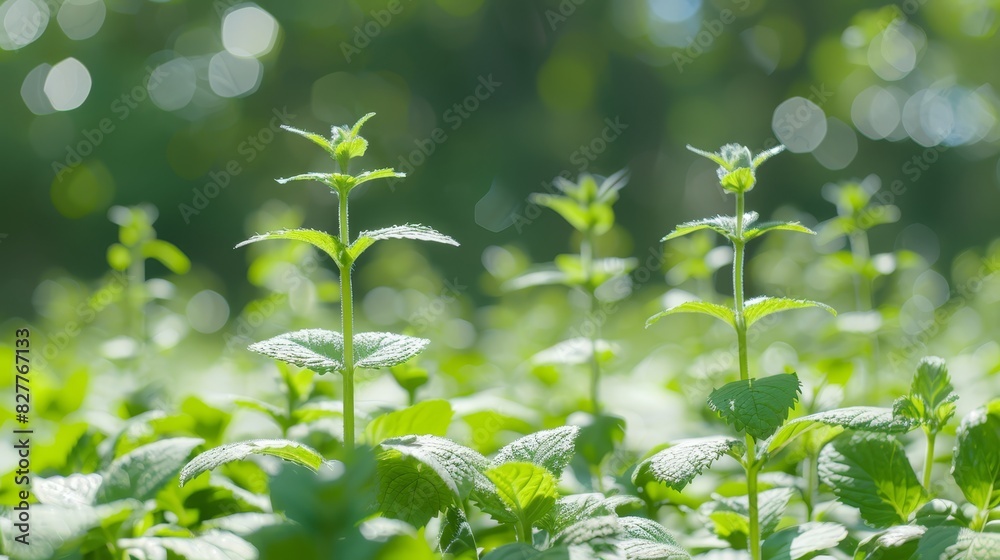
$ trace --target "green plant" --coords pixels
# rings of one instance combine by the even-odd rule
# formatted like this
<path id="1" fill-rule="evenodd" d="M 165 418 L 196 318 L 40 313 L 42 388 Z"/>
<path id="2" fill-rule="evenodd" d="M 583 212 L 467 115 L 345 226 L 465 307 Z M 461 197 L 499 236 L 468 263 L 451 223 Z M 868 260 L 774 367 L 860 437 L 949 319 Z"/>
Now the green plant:
<path id="1" fill-rule="evenodd" d="M 505 289 L 512 290 L 544 285 L 563 285 L 584 291 L 588 300 L 587 319 L 582 330 L 586 330 L 582 337 L 564 341 L 542 353 L 562 364 L 583 363 L 577 358 L 583 355 L 590 368 L 590 401 L 594 415 L 601 414 L 600 389 L 602 362 L 610 358 L 611 344 L 600 338 L 600 322 L 597 317 L 600 289 L 608 283 L 625 279 L 638 263 L 635 258 L 598 258 L 596 254 L 596 239 L 612 230 L 615 217 L 612 207 L 619 197 L 619 192 L 628 182 L 627 170 L 622 170 L 598 182 L 598 178 L 588 174 L 581 175 L 576 183 L 559 176 L 553 181 L 558 193 L 535 193 L 529 198 L 532 203 L 552 209 L 574 228 L 579 236 L 579 254 L 559 254 L 552 263 L 536 268 L 521 276 L 506 282 Z"/>
<path id="2" fill-rule="evenodd" d="M 343 380 L 344 446 L 352 449 L 355 439 L 354 375 L 357 368 L 388 368 L 405 362 L 423 350 L 428 340 L 390 333 L 354 333 L 352 270 L 357 258 L 376 241 L 393 238 L 431 241 L 453 245 L 459 244 L 451 238 L 423 225 L 403 225 L 362 232 L 352 242 L 349 225 L 349 194 L 360 185 L 377 179 L 406 177 L 404 173 L 385 168 L 361 172 L 353 176 L 349 172 L 350 161 L 365 154 L 369 143 L 359 133 L 362 125 L 375 114 L 370 112 L 352 126 L 334 127 L 330 138 L 285 126 L 281 127 L 311 141 L 325 150 L 338 167 L 338 172 L 311 172 L 277 180 L 282 184 L 292 181 L 315 181 L 327 185 L 339 200 L 339 235 L 308 229 L 279 230 L 257 235 L 241 243 L 237 247 L 264 240 L 281 239 L 303 241 L 316 247 L 331 258 L 340 272 L 341 288 L 341 333 L 319 329 L 310 329 L 288 333 L 250 345 L 251 350 L 319 373 L 340 372 Z"/>
<path id="3" fill-rule="evenodd" d="M 753 156 L 747 147 L 728 143 L 717 153 L 706 152 L 687 146 L 690 150 L 719 164 L 718 175 L 722 188 L 736 197 L 735 217 L 721 216 L 682 224 L 662 239 L 667 241 L 705 228 L 721 234 L 733 245 L 733 307 L 700 301 L 686 302 L 652 316 L 647 322 L 647 327 L 665 316 L 677 313 L 702 313 L 722 320 L 734 329 L 737 337 L 740 379 L 715 389 L 708 398 L 709 407 L 736 429 L 745 433 L 743 441 L 731 438 L 715 438 L 689 441 L 669 448 L 640 464 L 632 478 L 639 481 L 647 472 L 654 479 L 680 489 L 712 461 L 726 454 L 734 456 L 744 467 L 747 484 L 748 547 L 753 560 L 761 559 L 761 532 L 758 496 L 758 475 L 766 459 L 758 455 L 757 443 L 771 436 L 782 426 L 798 399 L 801 384 L 795 373 L 788 373 L 756 378 L 749 376 L 747 330 L 760 319 L 777 312 L 808 307 L 818 307 L 833 312 L 828 306 L 808 300 L 766 297 L 744 300 L 744 262 L 747 242 L 773 231 L 814 232 L 796 222 L 757 222 L 757 213 L 745 211 L 745 195 L 757 185 L 756 170 L 761 164 L 784 149 L 781 145 Z"/>

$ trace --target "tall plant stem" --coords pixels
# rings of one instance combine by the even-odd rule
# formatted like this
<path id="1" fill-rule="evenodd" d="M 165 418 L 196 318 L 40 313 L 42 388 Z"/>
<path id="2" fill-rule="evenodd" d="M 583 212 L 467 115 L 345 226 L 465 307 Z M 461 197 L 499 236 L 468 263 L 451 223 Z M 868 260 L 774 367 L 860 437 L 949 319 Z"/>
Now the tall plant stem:
<path id="1" fill-rule="evenodd" d="M 807 484 L 804 499 L 806 507 L 807 521 L 811 522 L 815 520 L 815 509 L 817 498 L 819 482 L 818 477 L 818 454 L 810 454 L 807 460 L 806 468 L 807 470 Z"/>
<path id="2" fill-rule="evenodd" d="M 589 302 L 588 311 L 588 316 L 593 328 L 589 329 L 588 335 L 591 348 L 591 364 L 590 393 L 593 415 L 599 415 L 601 411 L 599 396 L 599 390 L 601 371 L 598 356 L 597 342 L 599 338 L 599 322 L 596 315 L 598 304 L 594 286 L 589 285 L 594 274 L 593 265 L 593 233 L 588 229 L 584 234 L 580 249 L 581 255 L 581 264 L 588 283 L 586 290 Z"/>
<path id="3" fill-rule="evenodd" d="M 861 311 L 870 311 L 874 309 L 874 303 L 871 279 L 864 273 L 863 268 L 871 259 L 870 247 L 867 232 L 863 230 L 858 230 L 851 233 L 848 237 L 855 269 L 854 279 L 856 302 L 856 310 Z M 867 358 L 867 390 L 874 394 L 878 394 L 879 390 L 878 378 L 874 371 L 875 365 L 873 357 L 879 355 L 879 346 L 877 332 L 872 338 L 873 347 Z"/>
<path id="4" fill-rule="evenodd" d="M 351 271 L 353 262 L 349 261 L 344 263 L 340 271 L 341 275 L 341 308 L 342 332 L 344 339 L 343 403 L 344 425 L 344 447 L 348 450 L 353 450 L 355 443 L 354 387 L 353 325 L 353 297 L 351 279 Z M 346 246 L 350 244 L 348 213 L 348 193 L 346 189 L 342 189 L 338 194 L 339 198 L 339 221 L 341 242 Z"/>
<path id="5" fill-rule="evenodd" d="M 927 441 L 927 445 L 923 476 L 923 485 L 929 492 L 931 484 L 935 447 L 937 433 L 932 431 L 926 431 Z"/>
<path id="6" fill-rule="evenodd" d="M 733 280 L 740 372 L 740 380 L 749 380 L 747 338 L 747 329 L 744 314 L 744 278 L 745 242 L 743 237 L 745 202 L 745 194 L 739 191 L 736 195 L 736 227 L 734 245 Z M 746 434 L 747 457 L 744 465 L 747 478 L 749 514 L 749 546 L 752 560 L 761 560 L 757 481 L 758 467 L 756 457 L 756 442 L 750 434 Z"/>

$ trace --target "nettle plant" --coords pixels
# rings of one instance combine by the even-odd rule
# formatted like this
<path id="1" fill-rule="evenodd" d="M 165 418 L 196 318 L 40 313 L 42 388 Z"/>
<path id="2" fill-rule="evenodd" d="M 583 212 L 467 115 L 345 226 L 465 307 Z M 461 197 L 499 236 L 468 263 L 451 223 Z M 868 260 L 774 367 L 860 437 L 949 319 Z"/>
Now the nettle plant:
<path id="1" fill-rule="evenodd" d="M 744 300 L 744 262 L 747 243 L 767 233 L 778 231 L 814 233 L 797 222 L 758 222 L 758 214 L 745 211 L 745 196 L 756 184 L 756 169 L 785 148 L 778 146 L 754 156 L 744 145 L 728 144 L 715 154 L 687 146 L 690 150 L 719 164 L 718 175 L 722 188 L 736 197 L 736 216 L 722 216 L 684 223 L 662 239 L 666 241 L 701 230 L 712 230 L 725 237 L 733 246 L 733 307 L 701 301 L 686 302 L 652 316 L 647 322 L 648 327 L 665 316 L 678 313 L 701 313 L 720 319 L 735 330 L 738 346 L 740 379 L 712 391 L 708 399 L 709 407 L 737 430 L 744 433 L 744 439 L 723 436 L 689 440 L 677 443 L 641 462 L 633 472 L 633 482 L 641 486 L 652 479 L 679 491 L 715 460 L 728 453 L 744 467 L 748 492 L 745 500 L 730 500 L 719 505 L 720 511 L 732 512 L 746 519 L 747 547 L 753 560 L 762 558 L 761 538 L 776 527 L 774 512 L 781 513 L 791 496 L 790 492 L 774 489 L 758 496 L 758 475 L 768 459 L 768 445 L 757 447 L 781 428 L 799 399 L 800 383 L 796 373 L 786 373 L 763 377 L 750 377 L 748 360 L 747 331 L 754 323 L 771 314 L 792 309 L 818 307 L 834 313 L 831 307 L 813 301 L 777 297 L 760 297 Z M 825 531 L 827 527 L 815 527 L 808 530 Z"/>
<path id="2" fill-rule="evenodd" d="M 602 365 L 613 356 L 614 349 L 611 343 L 599 337 L 602 318 L 599 314 L 599 306 L 602 300 L 620 299 L 628 294 L 629 287 L 618 282 L 628 282 L 628 274 L 638 265 L 635 258 L 598 258 L 595 250 L 596 240 L 610 231 L 614 224 L 615 217 L 612 207 L 628 180 L 627 170 L 622 170 L 598 182 L 598 178 L 588 174 L 581 175 L 575 183 L 563 177 L 556 177 L 553 184 L 559 192 L 531 194 L 530 202 L 554 210 L 575 229 L 580 238 L 578 254 L 559 254 L 553 262 L 536 268 L 521 276 L 508 281 L 504 287 L 507 291 L 545 285 L 561 285 L 580 290 L 587 296 L 587 317 L 580 328 L 579 336 L 562 342 L 536 355 L 533 361 L 539 363 L 565 365 L 590 364 L 590 400 L 593 413 L 599 415 L 602 407 L 599 394 Z M 620 286 L 624 288 L 608 290 Z"/>

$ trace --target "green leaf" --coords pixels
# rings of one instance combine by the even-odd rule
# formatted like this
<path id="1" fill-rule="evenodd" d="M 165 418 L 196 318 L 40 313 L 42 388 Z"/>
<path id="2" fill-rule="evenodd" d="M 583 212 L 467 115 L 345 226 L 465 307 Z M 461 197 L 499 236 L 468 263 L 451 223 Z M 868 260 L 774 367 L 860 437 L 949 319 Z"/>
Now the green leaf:
<path id="1" fill-rule="evenodd" d="M 740 431 L 744 430 L 757 440 L 762 440 L 772 435 L 782 425 L 797 401 L 800 390 L 800 384 L 796 374 L 788 373 L 761 378 L 735 381 L 713 391 L 708 398 L 709 407 L 716 412 L 728 423 Z"/>
<path id="2" fill-rule="evenodd" d="M 893 410 L 886 408 L 857 406 L 826 411 L 794 419 L 783 425 L 769 441 L 766 448 L 768 453 L 773 456 L 802 435 L 824 428 L 836 428 L 825 432 L 822 443 L 824 444 L 838 435 L 845 429 L 888 434 L 909 432 L 917 426 L 917 422 L 894 415 Z"/>
<path id="3" fill-rule="evenodd" d="M 445 400 L 436 399 L 421 402 L 405 409 L 384 414 L 371 421 L 365 429 L 366 438 L 369 444 L 375 445 L 388 438 L 410 435 L 426 435 L 445 436 L 454 412 L 449 402 Z"/>
<path id="4" fill-rule="evenodd" d="M 177 247 L 171 243 L 159 239 L 155 239 L 147 242 L 142 245 L 142 256 L 145 258 L 151 258 L 157 260 L 175 274 L 186 274 L 190 269 L 191 263 L 188 257 Z"/>
<path id="5" fill-rule="evenodd" d="M 280 178 L 276 179 L 276 182 L 283 185 L 293 181 L 317 181 L 331 187 L 338 187 L 338 181 L 336 181 L 334 176 L 338 174 L 319 172 L 308 172 L 306 173 L 300 174 L 285 178 Z"/>
<path id="6" fill-rule="evenodd" d="M 591 217 L 587 209 L 571 198 L 563 196 L 536 193 L 529 196 L 529 201 L 537 205 L 547 207 L 555 211 L 575 229 L 582 232 L 586 231 L 591 225 Z"/>
<path id="7" fill-rule="evenodd" d="M 587 493 L 570 495 L 559 498 L 553 508 L 545 518 L 539 522 L 538 526 L 553 534 L 561 532 L 571 525 L 585 519 L 610 515 L 615 515 L 618 508 L 627 505 L 641 506 L 643 502 L 635 496 L 619 495 L 607 497 L 599 493 Z"/>
<path id="8" fill-rule="evenodd" d="M 448 508 L 446 514 L 442 519 L 439 541 L 441 552 L 447 555 L 459 556 L 467 552 L 477 550 L 477 544 L 470 524 L 462 507 L 457 506 Z"/>
<path id="9" fill-rule="evenodd" d="M 306 467 L 316 472 L 325 460 L 315 449 L 294 441 L 283 439 L 258 439 L 226 444 L 201 453 L 185 465 L 181 473 L 180 481 L 182 486 L 192 479 L 200 474 L 214 469 L 226 463 L 242 460 L 251 455 L 270 455 Z"/>
<path id="10" fill-rule="evenodd" d="M 911 514 L 926 501 L 925 491 L 921 486 L 900 442 L 891 436 L 858 433 L 841 435 L 832 441 L 821 453 L 818 467 L 821 480 L 833 489 L 835 495 L 845 504 L 859 509 L 862 519 L 872 527 L 881 528 L 907 523 Z"/>
<path id="11" fill-rule="evenodd" d="M 892 527 L 865 539 L 860 542 L 854 557 L 857 560 L 910 560 L 916 551 L 918 542 L 928 528 L 918 525 L 902 525 Z"/>
<path id="12" fill-rule="evenodd" d="M 359 174 L 354 177 L 355 181 L 353 186 L 355 187 L 366 182 L 378 179 L 389 178 L 405 178 L 406 174 L 402 172 L 398 172 L 391 168 L 383 168 L 380 169 L 365 171 Z"/>
<path id="13" fill-rule="evenodd" d="M 894 409 L 897 414 L 919 421 L 931 432 L 936 433 L 942 429 L 955 413 L 955 402 L 958 398 L 951 383 L 946 364 L 942 357 L 930 356 L 921 359 L 911 385 L 910 394 L 897 400 L 894 404 Z"/>
<path id="14" fill-rule="evenodd" d="M 617 540 L 617 536 L 620 531 L 616 516 L 612 515 L 603 516 L 583 519 L 574 523 L 553 537 L 553 542 L 558 545 L 572 546 L 577 545 L 587 545 L 592 548 L 605 547 L 612 542 Z"/>
<path id="15" fill-rule="evenodd" d="M 715 217 L 686 222 L 679 225 L 669 234 L 662 238 L 660 242 L 663 242 L 695 232 L 700 230 L 709 229 L 716 232 L 732 241 L 736 241 L 736 218 L 731 216 L 722 216 L 720 215 Z M 758 216 L 756 212 L 749 212 L 744 214 L 744 228 L 747 228 L 757 220 Z"/>
<path id="16" fill-rule="evenodd" d="M 332 143 L 321 135 L 307 131 L 298 129 L 285 125 L 281 125 L 281 128 L 287 131 L 301 136 L 311 141 L 321 147 L 330 154 L 334 156 L 334 151 Z"/>
<path id="17" fill-rule="evenodd" d="M 762 555 L 769 560 L 798 560 L 804 558 L 811 558 L 815 553 L 822 552 L 835 547 L 849 535 L 845 527 L 837 523 L 810 522 L 779 531 L 765 540 L 762 547 Z"/>
<path id="18" fill-rule="evenodd" d="M 279 230 L 257 235 L 234 246 L 238 248 L 253 243 L 265 240 L 293 240 L 307 242 L 327 254 L 335 261 L 339 268 L 343 268 L 346 262 L 345 255 L 345 247 L 337 237 L 321 231 L 303 228 L 290 230 Z"/>
<path id="19" fill-rule="evenodd" d="M 964 418 L 958 428 L 952 470 L 955 481 L 967 499 L 980 510 L 990 509 L 1000 506 L 1000 400 L 996 400 L 973 411 Z"/>
<path id="20" fill-rule="evenodd" d="M 144 501 L 152 498 L 173 478 L 179 473 L 193 450 L 205 441 L 197 438 L 171 438 L 144 445 L 113 461 L 102 474 L 103 481 L 96 494 L 96 503 L 103 504 L 128 498 Z"/>
<path id="21" fill-rule="evenodd" d="M 621 539 L 618 546 L 626 553 L 627 560 L 686 560 L 691 557 L 660 524 L 652 520 L 638 517 L 628 516 L 617 519 L 621 532 Z"/>
<path id="22" fill-rule="evenodd" d="M 508 280 L 502 284 L 501 289 L 506 292 L 514 291 L 536 286 L 549 285 L 559 285 L 574 286 L 579 285 L 580 280 L 551 265 L 537 267 L 522 275 Z"/>
<path id="23" fill-rule="evenodd" d="M 929 528 L 919 542 L 914 558 L 922 559 L 949 560 L 1000 560 L 1000 534 L 987 532 L 977 532 L 967 528 L 950 526 L 941 526 Z"/>
<path id="24" fill-rule="evenodd" d="M 779 154 L 785 150 L 785 145 L 779 145 L 759 153 L 753 157 L 752 163 L 752 167 L 756 168 L 775 155 Z"/>
<path id="25" fill-rule="evenodd" d="M 511 543 L 499 547 L 491 551 L 484 556 L 482 560 L 572 560 L 568 547 L 562 546 L 557 546 L 541 551 L 527 544 L 521 543 Z"/>
<path id="26" fill-rule="evenodd" d="M 789 231 L 798 232 L 815 235 L 816 232 L 802 225 L 798 222 L 776 221 L 769 221 L 756 224 L 752 227 L 745 229 L 744 234 L 744 241 L 749 241 L 769 232 L 776 231 Z"/>
<path id="27" fill-rule="evenodd" d="M 367 148 L 368 144 L 366 140 L 359 136 L 360 129 L 376 113 L 369 113 L 362 117 L 349 129 L 345 126 L 332 127 L 332 142 L 334 149 L 334 155 L 343 168 L 348 160 L 357 157 L 363 156 Z"/>
<path id="28" fill-rule="evenodd" d="M 747 495 L 737 497 L 718 497 L 715 501 L 704 504 L 700 510 L 704 515 L 713 520 L 716 534 L 723 539 L 728 539 L 735 534 L 742 534 L 744 540 L 749 533 L 749 500 Z M 758 497 L 758 511 L 761 537 L 766 538 L 772 533 L 778 525 L 785 510 L 795 491 L 790 488 L 776 488 L 759 492 Z"/>
<path id="29" fill-rule="evenodd" d="M 95 505 L 98 492 L 103 482 L 103 476 L 96 474 L 72 474 L 66 477 L 56 476 L 45 478 L 33 478 L 32 483 L 32 490 L 39 503 L 73 509 L 83 506 Z"/>
<path id="30" fill-rule="evenodd" d="M 377 240 L 392 239 L 407 239 L 437 242 L 456 246 L 460 244 L 452 238 L 429 227 L 418 224 L 407 224 L 399 226 L 393 226 L 371 231 L 362 231 L 359 236 L 350 246 L 348 250 L 353 261 Z"/>
<path id="31" fill-rule="evenodd" d="M 459 501 L 467 499 L 474 490 L 486 493 L 491 491 L 493 485 L 483 473 L 489 465 L 488 460 L 476 451 L 447 439 L 430 435 L 421 436 L 403 436 L 382 441 L 378 446 L 385 450 L 398 452 L 405 456 L 411 457 L 434 470 Z"/>
<path id="32" fill-rule="evenodd" d="M 147 537 L 118 539 L 117 546 L 130 557 L 151 558 L 161 558 L 176 557 L 203 560 L 225 560 L 257 558 L 257 549 L 245 540 L 229 532 L 212 530 L 191 538 L 179 537 Z"/>
<path id="33" fill-rule="evenodd" d="M 577 365 L 589 363 L 593 358 L 596 350 L 597 359 L 599 363 L 605 363 L 611 360 L 620 350 L 619 345 L 603 339 L 592 340 L 583 336 L 561 341 L 550 347 L 537 353 L 530 358 L 533 365 Z"/>
<path id="34" fill-rule="evenodd" d="M 122 271 L 126 270 L 131 264 L 131 255 L 129 249 L 123 245 L 118 243 L 115 243 L 108 247 L 107 254 L 107 261 L 110 267 L 115 270 Z"/>
<path id="35" fill-rule="evenodd" d="M 378 460 L 376 481 L 378 490 L 377 499 L 379 511 L 387 517 L 404 521 L 416 527 L 423 527 L 432 518 L 455 501 L 452 492 L 441 478 L 433 469 L 411 457 L 404 456 L 397 453 L 390 456 L 383 456 Z"/>
<path id="36" fill-rule="evenodd" d="M 832 308 L 822 303 L 808 300 L 804 300 L 785 298 L 778 298 L 763 296 L 750 299 L 745 303 L 744 312 L 745 321 L 748 328 L 761 319 L 767 316 L 775 313 L 789 310 L 813 307 L 817 307 L 825 310 L 836 317 L 836 311 Z"/>
<path id="37" fill-rule="evenodd" d="M 557 497 L 556 480 L 549 471 L 535 464 L 524 462 L 512 462 L 493 467 L 484 473 L 494 483 L 497 492 L 510 512 L 521 522 L 526 525 L 533 525 L 544 517 L 554 505 Z"/>
<path id="38" fill-rule="evenodd" d="M 518 439 L 502 448 L 493 460 L 492 465 L 499 465 L 514 462 L 527 462 L 543 467 L 556 477 L 560 476 L 572 458 L 575 450 L 575 441 L 580 431 L 577 426 L 564 426 L 558 428 L 537 432 Z"/>
<path id="39" fill-rule="evenodd" d="M 253 351 L 297 366 L 306 368 L 321 374 L 331 372 L 342 372 L 345 368 L 343 361 L 343 338 L 340 333 L 321 329 L 306 329 L 280 335 L 267 340 L 251 344 L 248 348 Z M 384 332 L 357 333 L 354 337 L 354 348 L 355 368 L 367 368 L 374 369 L 393 366 L 404 362 L 420 353 L 428 344 L 429 340 Z"/>
<path id="40" fill-rule="evenodd" d="M 637 485 L 644 485 L 647 480 L 654 480 L 675 490 L 680 491 L 705 469 L 722 456 L 728 454 L 739 456 L 745 452 L 744 442 L 734 438 L 718 436 L 682 440 L 646 459 L 639 463 L 632 475 L 632 482 Z"/>
<path id="41" fill-rule="evenodd" d="M 711 316 L 721 320 L 735 329 L 735 316 L 733 310 L 727 307 L 717 304 L 701 301 L 690 301 L 678 305 L 666 310 L 660 312 L 650 317 L 646 322 L 647 328 L 655 323 L 665 316 L 680 313 L 699 313 Z"/>
<path id="42" fill-rule="evenodd" d="M 686 148 L 690 151 L 711 160 L 727 171 L 732 169 L 735 162 L 729 158 L 723 157 L 723 154 L 710 152 L 696 148 L 688 144 Z M 732 146 L 741 147 L 733 144 L 722 147 L 725 149 Z M 747 156 L 749 156 L 749 150 L 747 150 Z"/>

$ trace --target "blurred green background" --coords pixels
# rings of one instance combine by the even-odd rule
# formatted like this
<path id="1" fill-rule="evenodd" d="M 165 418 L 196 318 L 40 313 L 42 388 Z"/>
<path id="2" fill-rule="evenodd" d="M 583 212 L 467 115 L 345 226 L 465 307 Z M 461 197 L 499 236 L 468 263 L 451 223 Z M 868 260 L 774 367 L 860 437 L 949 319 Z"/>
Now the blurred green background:
<path id="1" fill-rule="evenodd" d="M 275 184 L 272 179 L 310 170 L 330 170 L 330 161 L 300 139 L 274 130 L 279 121 L 321 133 L 375 111 L 364 135 L 372 140 L 366 167 L 394 166 L 410 175 L 397 185 L 371 184 L 353 206 L 357 222 L 371 228 L 408 221 L 432 224 L 464 243 L 460 250 L 430 249 L 444 277 L 477 278 L 484 248 L 518 243 L 538 262 L 567 249 L 567 228 L 556 216 L 525 205 L 527 194 L 545 189 L 555 175 L 631 169 L 632 178 L 617 207 L 620 225 L 616 253 L 645 255 L 676 222 L 731 210 L 715 181 L 713 166 L 683 149 L 687 143 L 711 150 L 732 140 L 759 149 L 784 141 L 795 153 L 777 158 L 764 171 L 751 205 L 764 216 L 787 204 L 824 220 L 836 211 L 821 195 L 823 184 L 875 174 L 881 179 L 881 201 L 900 206 L 902 220 L 873 232 L 872 252 L 913 249 L 943 268 L 964 247 L 981 246 L 997 235 L 998 175 L 998 0 L 908 0 L 904 3 L 689 0 L 465 0 L 281 1 L 7 0 L 0 4 L 4 170 L 0 249 L 7 273 L 0 278 L 0 313 L 32 315 L 32 295 L 43 277 L 67 272 L 86 280 L 106 272 L 105 254 L 118 229 L 107 217 L 110 206 L 148 202 L 158 207 L 157 234 L 180 247 L 237 309 L 255 293 L 246 280 L 247 255 L 231 247 L 253 231 L 247 217 L 272 198 L 307 209 L 306 226 L 335 229 L 335 199 L 321 188 Z"/>

